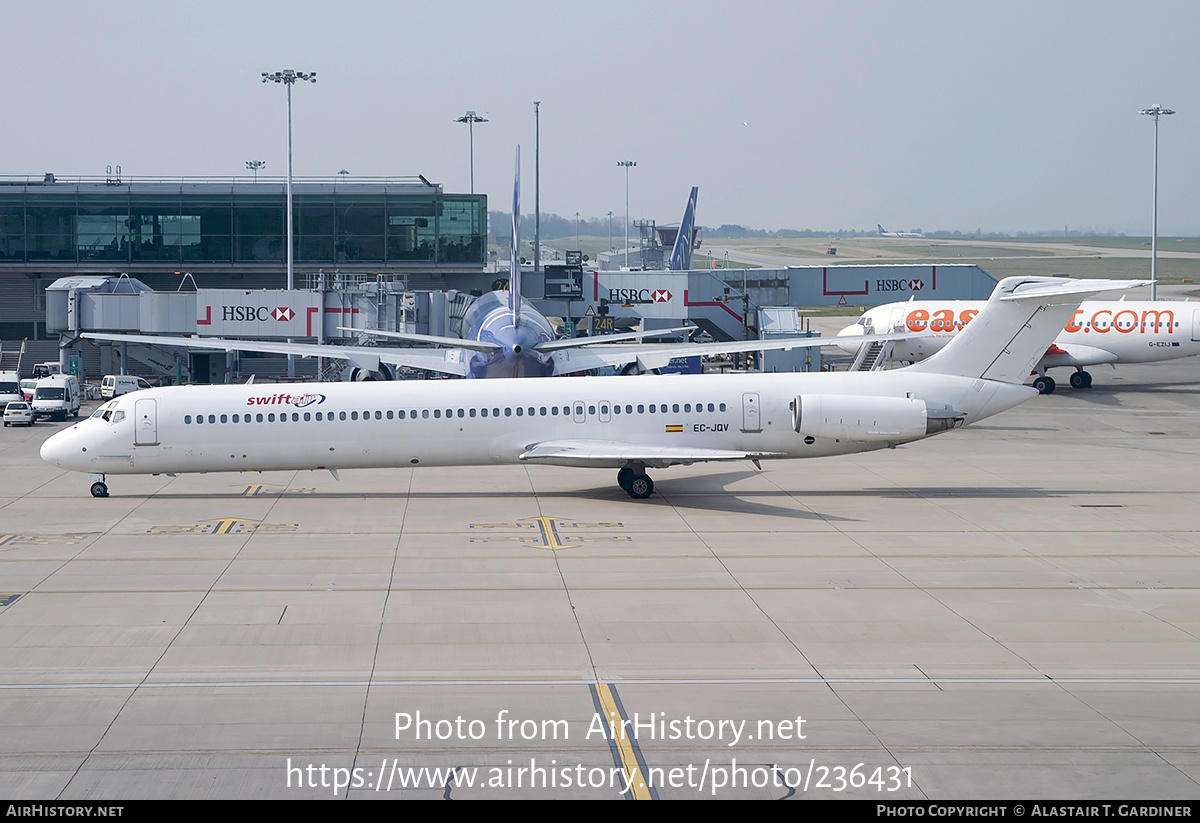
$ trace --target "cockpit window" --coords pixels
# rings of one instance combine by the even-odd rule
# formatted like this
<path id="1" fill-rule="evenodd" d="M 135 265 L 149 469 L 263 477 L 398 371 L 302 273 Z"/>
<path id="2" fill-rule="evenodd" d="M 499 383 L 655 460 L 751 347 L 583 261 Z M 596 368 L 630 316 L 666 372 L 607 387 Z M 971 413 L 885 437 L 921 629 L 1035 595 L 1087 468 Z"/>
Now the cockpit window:
<path id="1" fill-rule="evenodd" d="M 118 401 L 112 401 L 99 407 L 90 417 L 94 419 L 101 419 L 110 424 L 116 423 L 125 419 L 125 412 L 118 409 Z"/>
<path id="2" fill-rule="evenodd" d="M 109 420 L 111 416 L 111 411 L 114 410 L 117 405 L 117 401 L 111 401 L 100 406 L 91 416 L 93 418 L 101 418 L 107 420 Z"/>

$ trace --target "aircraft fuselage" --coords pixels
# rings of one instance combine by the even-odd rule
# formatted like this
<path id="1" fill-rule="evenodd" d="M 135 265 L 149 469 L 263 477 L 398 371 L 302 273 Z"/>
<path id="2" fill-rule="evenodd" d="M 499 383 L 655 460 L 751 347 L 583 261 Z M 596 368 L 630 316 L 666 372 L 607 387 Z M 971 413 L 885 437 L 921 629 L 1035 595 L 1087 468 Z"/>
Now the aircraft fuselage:
<path id="1" fill-rule="evenodd" d="M 1033 395 L 1031 389 L 993 381 L 898 370 L 889 373 L 787 374 L 559 378 L 543 381 L 426 381 L 180 387 L 144 390 L 108 402 L 89 418 L 50 438 L 42 447 L 42 458 L 62 468 L 96 474 L 126 474 L 515 464 L 532 445 L 552 440 L 700 450 L 738 449 L 780 457 L 816 457 L 877 449 L 926 436 L 921 434 L 811 437 L 797 432 L 793 415 L 799 395 L 866 398 L 862 419 L 877 398 L 918 399 L 933 407 L 953 408 L 969 422 L 1011 407 Z M 621 466 L 624 460 L 599 460 L 568 465 Z M 662 460 L 661 465 L 696 462 L 709 458 Z"/>

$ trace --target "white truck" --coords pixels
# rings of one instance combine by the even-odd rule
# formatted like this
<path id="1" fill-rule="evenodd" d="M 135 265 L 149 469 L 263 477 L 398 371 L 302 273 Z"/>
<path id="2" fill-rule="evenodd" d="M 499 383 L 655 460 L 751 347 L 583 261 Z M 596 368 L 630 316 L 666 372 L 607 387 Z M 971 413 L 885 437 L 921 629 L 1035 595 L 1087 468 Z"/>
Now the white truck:
<path id="1" fill-rule="evenodd" d="M 151 388 L 150 384 L 143 378 L 127 375 L 106 375 L 102 380 L 100 393 L 102 399 L 107 400 L 132 392 Z"/>
<path id="2" fill-rule="evenodd" d="M 0 409 L 11 401 L 20 401 L 24 399 L 20 386 L 19 374 L 15 371 L 0 371 Z"/>
<path id="3" fill-rule="evenodd" d="M 80 388 L 77 378 L 73 375 L 65 375 L 59 374 L 38 380 L 32 402 L 33 412 L 36 417 L 49 417 L 64 420 L 69 416 L 78 417 L 81 403 Z"/>

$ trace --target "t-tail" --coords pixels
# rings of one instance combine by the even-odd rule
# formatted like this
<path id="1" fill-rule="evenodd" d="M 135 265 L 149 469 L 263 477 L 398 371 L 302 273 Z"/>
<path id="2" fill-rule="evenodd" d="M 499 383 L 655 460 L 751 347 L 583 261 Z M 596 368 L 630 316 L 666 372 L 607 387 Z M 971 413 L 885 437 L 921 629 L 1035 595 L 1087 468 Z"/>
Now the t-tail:
<path id="1" fill-rule="evenodd" d="M 514 326 L 519 325 L 521 298 L 521 267 L 519 251 L 520 191 L 520 149 L 519 144 L 516 149 L 513 196 L 512 205 L 512 238 L 510 254 L 509 293 L 509 302 Z"/>
<path id="2" fill-rule="evenodd" d="M 669 270 L 688 270 L 692 269 L 695 211 L 698 194 L 698 187 L 693 187 L 685 210 L 670 258 Z"/>
<path id="3" fill-rule="evenodd" d="M 1078 308 L 1079 302 L 1100 292 L 1143 286 L 1149 281 L 1075 280 L 1047 277 L 1009 277 L 999 282 L 985 308 L 940 351 L 928 359 L 909 367 L 907 371 L 962 376 L 1022 385 L 1035 365 Z"/>

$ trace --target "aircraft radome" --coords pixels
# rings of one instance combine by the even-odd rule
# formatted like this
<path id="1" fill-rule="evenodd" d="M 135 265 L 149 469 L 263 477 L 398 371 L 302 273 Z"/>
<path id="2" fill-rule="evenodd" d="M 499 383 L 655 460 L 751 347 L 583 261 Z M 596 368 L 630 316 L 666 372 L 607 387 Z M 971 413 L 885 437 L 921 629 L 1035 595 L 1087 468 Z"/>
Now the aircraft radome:
<path id="1" fill-rule="evenodd" d="M 107 475 L 241 471 L 344 469 L 536 463 L 618 469 L 617 483 L 636 499 L 650 497 L 655 485 L 645 470 L 700 462 L 817 457 L 894 447 L 994 415 L 1038 394 L 1022 381 L 1085 296 L 1141 283 L 1010 277 L 1000 282 L 979 315 L 936 355 L 920 363 L 891 371 L 623 377 L 571 377 L 516 380 L 319 383 L 269 387 L 264 385 L 189 386 L 144 390 L 106 402 L 90 417 L 47 439 L 41 449 L 41 458 L 58 467 L 89 474 L 93 496 L 108 496 Z"/>

